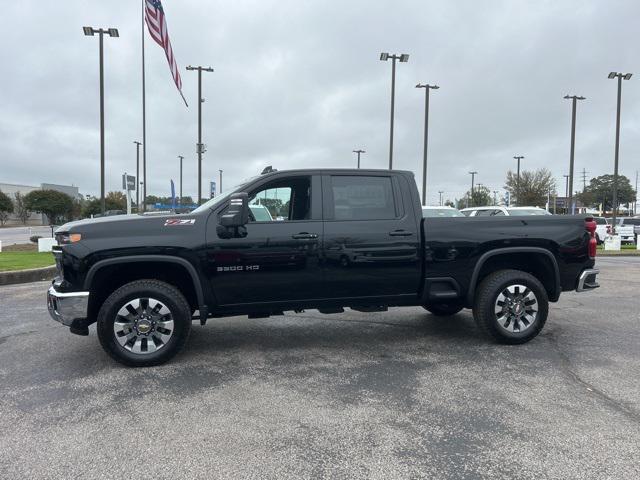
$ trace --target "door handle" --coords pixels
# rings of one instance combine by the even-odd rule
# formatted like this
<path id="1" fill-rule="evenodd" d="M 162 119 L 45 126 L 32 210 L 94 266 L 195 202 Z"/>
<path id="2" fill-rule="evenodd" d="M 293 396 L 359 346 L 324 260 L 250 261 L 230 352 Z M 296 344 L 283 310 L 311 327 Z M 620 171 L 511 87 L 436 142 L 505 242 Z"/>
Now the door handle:
<path id="1" fill-rule="evenodd" d="M 413 232 L 408 231 L 404 230 L 396 230 L 389 232 L 390 237 L 391 236 L 409 236 L 413 235 Z"/>
<path id="2" fill-rule="evenodd" d="M 314 239 L 318 238 L 318 235 L 312 233 L 302 232 L 297 234 L 293 234 L 292 237 L 294 239 Z"/>

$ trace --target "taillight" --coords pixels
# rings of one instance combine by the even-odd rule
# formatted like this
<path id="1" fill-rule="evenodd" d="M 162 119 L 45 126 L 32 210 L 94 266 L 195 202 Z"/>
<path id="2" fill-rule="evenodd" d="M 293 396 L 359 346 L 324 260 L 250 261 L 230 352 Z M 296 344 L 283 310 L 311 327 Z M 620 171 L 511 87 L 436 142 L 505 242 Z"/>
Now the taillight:
<path id="1" fill-rule="evenodd" d="M 593 218 L 585 218 L 585 229 L 590 235 L 588 251 L 589 249 L 589 255 L 592 259 L 596 257 L 597 250 L 597 246 L 596 231 L 597 225 Z"/>

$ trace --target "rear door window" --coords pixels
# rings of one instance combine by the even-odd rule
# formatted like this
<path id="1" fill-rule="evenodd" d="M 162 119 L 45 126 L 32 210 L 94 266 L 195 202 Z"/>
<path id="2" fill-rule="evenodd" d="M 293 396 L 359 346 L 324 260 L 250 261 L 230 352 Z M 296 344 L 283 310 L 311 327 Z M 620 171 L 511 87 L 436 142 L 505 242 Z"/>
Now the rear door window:
<path id="1" fill-rule="evenodd" d="M 337 175 L 331 177 L 331 191 L 333 198 L 332 204 L 333 210 L 333 220 L 384 220 L 399 218 L 399 210 L 395 200 L 394 191 L 391 177 L 385 176 L 357 176 Z"/>

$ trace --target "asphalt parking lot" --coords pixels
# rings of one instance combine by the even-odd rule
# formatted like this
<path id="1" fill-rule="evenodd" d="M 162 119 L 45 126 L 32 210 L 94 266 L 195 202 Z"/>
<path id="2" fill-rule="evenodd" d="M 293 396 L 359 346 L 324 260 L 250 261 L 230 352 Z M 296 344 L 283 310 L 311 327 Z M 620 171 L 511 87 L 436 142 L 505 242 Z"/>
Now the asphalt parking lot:
<path id="1" fill-rule="evenodd" d="M 195 325 L 185 351 L 169 364 L 151 369 L 127 369 L 115 363 L 101 350 L 93 327 L 89 337 L 75 336 L 49 319 L 44 300 L 46 283 L 0 286 L 0 478 L 174 478 L 532 478 L 640 478 L 640 258 L 599 259 L 601 289 L 585 294 L 567 293 L 551 308 L 550 319 L 540 337 L 526 345 L 510 347 L 492 344 L 480 336 L 468 311 L 443 320 L 418 309 L 394 309 L 388 313 L 323 315 L 315 311 L 257 320 L 240 317 L 211 321 L 204 327 Z"/>

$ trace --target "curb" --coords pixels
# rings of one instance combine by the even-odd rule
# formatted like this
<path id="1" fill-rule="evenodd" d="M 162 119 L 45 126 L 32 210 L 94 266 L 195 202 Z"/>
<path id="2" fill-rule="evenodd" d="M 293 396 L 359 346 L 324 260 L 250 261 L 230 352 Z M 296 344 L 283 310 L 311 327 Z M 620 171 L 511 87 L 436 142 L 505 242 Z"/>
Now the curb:
<path id="1" fill-rule="evenodd" d="M 0 286 L 14 284 L 25 283 L 48 280 L 52 280 L 56 274 L 56 266 L 53 265 L 48 267 L 32 269 L 9 271 L 0 272 Z"/>

